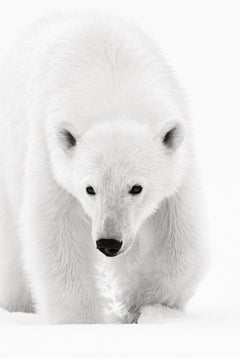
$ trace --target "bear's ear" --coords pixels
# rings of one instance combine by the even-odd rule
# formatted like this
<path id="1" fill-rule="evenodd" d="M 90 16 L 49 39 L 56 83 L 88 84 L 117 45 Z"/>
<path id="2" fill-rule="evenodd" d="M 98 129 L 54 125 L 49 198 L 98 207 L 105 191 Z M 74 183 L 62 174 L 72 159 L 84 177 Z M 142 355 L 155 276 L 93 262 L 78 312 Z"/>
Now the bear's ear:
<path id="1" fill-rule="evenodd" d="M 78 137 L 77 132 L 73 125 L 67 122 L 62 122 L 56 126 L 56 134 L 58 143 L 60 146 L 64 151 L 65 152 L 69 154 L 73 151 L 77 144 Z"/>
<path id="2" fill-rule="evenodd" d="M 184 139 L 185 135 L 185 132 L 183 124 L 179 122 L 175 121 L 169 121 L 162 127 L 158 136 L 157 135 L 158 139 L 160 136 L 160 140 L 167 150 L 173 151 L 179 147 Z"/>

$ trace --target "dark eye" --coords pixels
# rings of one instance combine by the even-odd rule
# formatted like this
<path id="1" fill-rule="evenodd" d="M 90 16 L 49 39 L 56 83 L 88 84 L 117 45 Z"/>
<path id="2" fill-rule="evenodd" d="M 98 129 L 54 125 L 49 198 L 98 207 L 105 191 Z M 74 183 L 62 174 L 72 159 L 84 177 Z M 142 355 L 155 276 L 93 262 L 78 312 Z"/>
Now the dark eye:
<path id="1" fill-rule="evenodd" d="M 93 187 L 92 186 L 88 186 L 87 188 L 86 186 L 86 192 L 90 195 L 95 195 L 96 194 Z"/>
<path id="2" fill-rule="evenodd" d="M 142 190 L 142 186 L 138 185 L 134 185 L 129 192 L 130 194 L 135 195 L 140 194 Z"/>

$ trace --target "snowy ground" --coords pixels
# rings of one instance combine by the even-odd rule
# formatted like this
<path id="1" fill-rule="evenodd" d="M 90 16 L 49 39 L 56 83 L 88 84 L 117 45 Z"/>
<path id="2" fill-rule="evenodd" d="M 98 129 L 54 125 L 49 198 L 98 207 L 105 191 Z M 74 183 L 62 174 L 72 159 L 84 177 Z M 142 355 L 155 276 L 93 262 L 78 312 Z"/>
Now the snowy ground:
<path id="1" fill-rule="evenodd" d="M 173 358 L 239 358 L 240 354 L 239 343 L 239 325 L 240 319 L 239 315 L 234 315 L 218 313 L 214 314 L 196 314 L 190 313 L 173 315 L 168 313 L 161 314 L 161 310 L 154 308 L 147 308 L 140 319 L 141 323 L 148 322 L 159 323 L 159 325 L 148 324 L 144 325 L 72 325 L 52 326 L 40 325 L 37 316 L 26 314 L 9 314 L 3 311 L 0 314 L 0 320 L 2 324 L 15 324 L 0 326 L 0 358 L 6 359 L 11 358 L 37 359 L 50 358 L 93 358 L 100 359 L 115 358 Z"/>

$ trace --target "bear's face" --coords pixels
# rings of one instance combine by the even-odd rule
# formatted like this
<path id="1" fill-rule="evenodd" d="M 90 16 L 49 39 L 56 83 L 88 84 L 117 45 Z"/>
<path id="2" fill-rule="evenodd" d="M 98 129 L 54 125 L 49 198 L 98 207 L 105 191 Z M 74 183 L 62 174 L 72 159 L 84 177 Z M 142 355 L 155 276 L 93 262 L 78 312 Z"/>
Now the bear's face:
<path id="1" fill-rule="evenodd" d="M 58 130 L 58 137 L 65 167 L 63 171 L 57 170 L 56 176 L 61 184 L 79 200 L 83 208 L 92 221 L 92 237 L 99 250 L 108 256 L 114 256 L 127 251 L 132 245 L 141 225 L 159 206 L 162 200 L 173 193 L 180 183 L 183 175 L 184 152 L 180 145 L 184 139 L 182 125 L 176 122 L 166 123 L 155 135 L 148 126 L 131 123 L 112 122 L 94 126 L 82 136 L 75 135 L 73 129 L 65 124 Z"/>

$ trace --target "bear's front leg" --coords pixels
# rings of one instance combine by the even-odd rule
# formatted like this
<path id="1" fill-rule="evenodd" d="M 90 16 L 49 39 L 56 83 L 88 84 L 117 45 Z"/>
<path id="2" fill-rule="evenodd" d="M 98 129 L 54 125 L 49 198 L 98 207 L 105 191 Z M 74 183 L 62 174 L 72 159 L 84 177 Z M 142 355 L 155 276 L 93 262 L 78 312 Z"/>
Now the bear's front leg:
<path id="1" fill-rule="evenodd" d="M 123 324 L 137 324 L 140 314 L 140 309 L 136 309 L 132 310 L 131 309 L 125 313 L 121 318 L 120 322 Z"/>
<path id="2" fill-rule="evenodd" d="M 50 169 L 46 167 L 46 163 L 39 163 L 37 170 L 33 163 L 29 170 L 29 161 L 24 185 L 25 189 L 24 198 L 20 219 L 20 223 L 26 271 L 30 279 L 31 288 L 37 311 L 46 318 L 47 323 L 101 323 L 101 307 L 94 278 L 95 250 L 89 225 L 86 221 L 80 205 L 77 200 L 64 190 L 58 186 L 51 174 Z"/>

